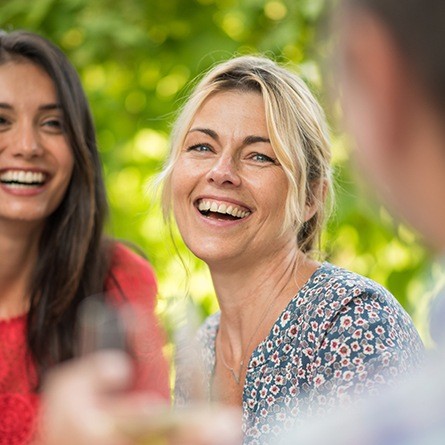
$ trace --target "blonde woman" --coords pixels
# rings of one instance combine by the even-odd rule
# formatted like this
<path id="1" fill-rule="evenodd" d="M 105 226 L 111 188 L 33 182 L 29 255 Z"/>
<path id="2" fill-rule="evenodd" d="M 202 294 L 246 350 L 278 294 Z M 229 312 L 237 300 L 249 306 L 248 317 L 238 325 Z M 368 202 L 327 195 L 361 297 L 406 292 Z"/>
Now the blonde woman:
<path id="1" fill-rule="evenodd" d="M 221 311 L 207 319 L 199 332 L 209 400 L 242 407 L 244 443 L 271 443 L 275 436 L 293 424 L 307 410 L 320 410 L 370 391 L 408 371 L 420 361 L 422 345 L 411 320 L 391 294 L 373 281 L 325 262 L 320 264 L 313 258 L 326 215 L 326 203 L 332 187 L 329 140 L 324 113 L 299 76 L 267 59 L 259 57 L 239 57 L 216 66 L 200 82 L 185 105 L 174 127 L 171 152 L 162 176 L 164 182 L 163 201 L 166 217 L 172 212 L 187 247 L 208 265 Z M 179 369 L 175 396 L 179 405 L 188 402 L 190 381 Z"/>

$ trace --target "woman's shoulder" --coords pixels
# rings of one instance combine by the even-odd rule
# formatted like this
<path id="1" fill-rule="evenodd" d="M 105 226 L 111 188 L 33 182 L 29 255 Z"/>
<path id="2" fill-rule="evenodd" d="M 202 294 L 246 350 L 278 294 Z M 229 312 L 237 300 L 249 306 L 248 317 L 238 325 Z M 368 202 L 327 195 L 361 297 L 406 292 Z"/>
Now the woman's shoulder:
<path id="1" fill-rule="evenodd" d="M 328 327 L 337 318 L 341 319 L 350 317 L 366 325 L 383 319 L 387 320 L 393 325 L 409 327 L 414 330 L 414 326 L 410 317 L 395 297 L 383 286 L 371 279 L 332 264 L 324 262 L 301 290 L 298 296 L 296 305 L 299 316 L 307 320 L 317 320 Z"/>
<path id="2" fill-rule="evenodd" d="M 320 326 L 325 326 L 327 330 L 332 330 L 337 324 L 341 324 L 341 330 L 352 330 L 354 326 L 368 329 L 373 326 L 383 325 L 386 332 L 390 328 L 393 332 L 398 331 L 398 336 L 402 335 L 409 339 L 414 339 L 420 346 L 421 342 L 411 318 L 395 297 L 383 286 L 371 279 L 329 263 L 323 263 L 318 272 L 314 276 L 307 291 L 306 305 L 303 305 L 303 311 L 307 318 L 320 322 Z"/>
<path id="3" fill-rule="evenodd" d="M 138 253 L 139 249 L 136 245 L 134 247 L 129 244 L 125 244 L 121 242 L 117 241 L 112 244 L 111 250 L 111 268 L 116 269 L 129 269 L 134 270 L 134 268 L 144 269 L 152 271 L 152 268 L 148 260 L 144 258 L 142 252 Z"/>
<path id="4" fill-rule="evenodd" d="M 345 353 L 348 359 L 353 356 L 362 355 L 356 360 L 368 362 L 375 359 L 378 367 L 381 360 L 391 366 L 391 370 L 408 368 L 419 364 L 423 355 L 423 344 L 409 315 L 391 293 L 381 285 L 371 279 L 329 263 L 323 263 L 308 283 L 300 304 L 292 321 L 298 330 L 290 324 L 289 333 L 300 332 L 299 337 L 300 343 L 308 345 L 313 357 L 314 351 L 341 359 Z M 301 342 L 302 337 L 306 343 Z"/>
<path id="5" fill-rule="evenodd" d="M 374 299 L 387 300 L 396 302 L 395 298 L 385 287 L 373 280 L 359 274 L 327 262 L 324 262 L 317 270 L 310 279 L 303 290 L 305 294 L 317 297 L 322 301 L 331 300 L 337 300 L 346 304 L 347 302 L 356 297 Z"/>
<path id="6" fill-rule="evenodd" d="M 189 398 L 185 395 L 189 392 L 188 384 L 184 384 L 190 376 L 190 366 L 194 367 L 197 365 L 192 360 L 197 352 L 199 359 L 199 366 L 202 366 L 202 370 L 209 379 L 215 364 L 215 341 L 219 326 L 220 313 L 218 312 L 205 319 L 193 338 L 188 338 L 187 333 L 184 337 L 180 336 L 177 341 L 175 362 L 177 369 L 177 385 L 174 393 L 180 396 L 175 403 L 182 405 L 183 400 Z"/>
<path id="7" fill-rule="evenodd" d="M 220 318 L 220 312 L 217 312 L 208 316 L 200 327 L 197 333 L 198 339 L 206 343 L 209 342 L 213 342 L 217 334 L 219 328 Z"/>
<path id="8" fill-rule="evenodd" d="M 105 288 L 108 291 L 119 291 L 129 298 L 140 293 L 147 297 L 147 294 L 155 296 L 157 292 L 157 288 L 155 274 L 152 267 L 148 261 L 129 247 L 120 242 L 115 242 L 111 248 L 111 257 L 109 271 L 106 279 Z"/>

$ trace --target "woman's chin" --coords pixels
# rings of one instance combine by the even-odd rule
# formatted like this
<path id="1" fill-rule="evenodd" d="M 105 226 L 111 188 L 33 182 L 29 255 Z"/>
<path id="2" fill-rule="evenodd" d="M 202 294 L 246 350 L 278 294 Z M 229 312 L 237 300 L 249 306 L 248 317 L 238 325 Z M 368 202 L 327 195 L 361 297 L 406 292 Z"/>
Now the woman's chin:
<path id="1" fill-rule="evenodd" d="M 202 247 L 198 249 L 192 250 L 193 254 L 207 264 L 210 269 L 212 269 L 224 266 L 227 267 L 231 265 L 236 266 L 240 264 L 242 260 L 242 253 L 239 249 L 238 251 L 219 248 L 216 246 L 212 246 L 211 248 L 203 249 Z"/>

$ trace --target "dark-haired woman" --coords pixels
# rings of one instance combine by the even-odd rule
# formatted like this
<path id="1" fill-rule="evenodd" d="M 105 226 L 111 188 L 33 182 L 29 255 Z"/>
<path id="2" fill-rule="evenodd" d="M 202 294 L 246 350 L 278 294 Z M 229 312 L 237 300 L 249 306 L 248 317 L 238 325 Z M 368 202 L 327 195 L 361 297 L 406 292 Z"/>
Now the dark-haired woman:
<path id="1" fill-rule="evenodd" d="M 152 326 L 150 350 L 158 352 L 146 370 L 152 386 L 163 397 L 167 398 L 169 393 L 167 367 L 161 352 L 161 338 L 153 314 L 156 285 L 152 269 L 145 261 L 122 245 L 104 237 L 103 227 L 107 212 L 107 206 L 93 124 L 87 101 L 76 72 L 62 52 L 47 40 L 27 32 L 0 33 L 0 346 L 0 442 L 16 445 L 29 442 L 34 434 L 39 402 L 39 390 L 42 379 L 50 367 L 75 356 L 78 331 L 76 312 L 81 302 L 90 295 L 107 292 L 115 304 L 126 301 L 142 306 L 148 325 Z"/>

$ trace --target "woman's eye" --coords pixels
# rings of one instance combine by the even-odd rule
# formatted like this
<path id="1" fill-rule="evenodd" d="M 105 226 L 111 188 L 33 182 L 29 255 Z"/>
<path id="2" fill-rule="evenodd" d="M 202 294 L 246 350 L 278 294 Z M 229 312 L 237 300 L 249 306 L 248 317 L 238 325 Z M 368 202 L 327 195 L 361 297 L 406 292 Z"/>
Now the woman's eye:
<path id="1" fill-rule="evenodd" d="M 253 153 L 251 157 L 252 160 L 262 163 L 276 163 L 276 160 L 264 154 L 258 153 Z"/>
<path id="2" fill-rule="evenodd" d="M 5 126 L 9 124 L 9 120 L 7 118 L 0 116 L 0 126 Z"/>
<path id="3" fill-rule="evenodd" d="M 45 127 L 50 129 L 54 131 L 61 132 L 63 129 L 63 125 L 61 120 L 56 118 L 51 118 L 53 119 L 48 119 L 43 122 L 42 125 Z"/>
<path id="4" fill-rule="evenodd" d="M 203 144 L 196 144 L 187 148 L 188 153 L 189 152 L 193 151 L 198 152 L 212 152 L 212 148 L 207 145 Z"/>

